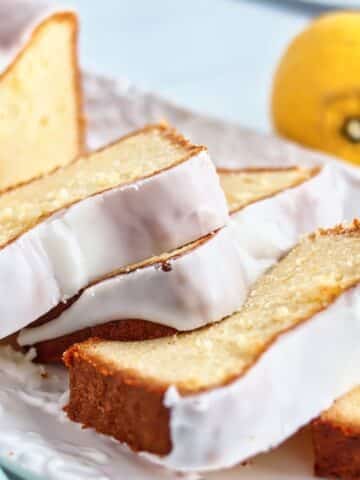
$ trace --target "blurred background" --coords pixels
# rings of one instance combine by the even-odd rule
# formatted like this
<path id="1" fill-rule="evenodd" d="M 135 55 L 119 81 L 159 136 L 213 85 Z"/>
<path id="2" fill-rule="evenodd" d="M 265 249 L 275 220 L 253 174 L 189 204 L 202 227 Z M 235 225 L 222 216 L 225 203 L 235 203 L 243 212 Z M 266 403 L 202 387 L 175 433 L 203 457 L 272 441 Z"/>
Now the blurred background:
<path id="1" fill-rule="evenodd" d="M 84 68 L 108 75 L 125 77 L 144 89 L 157 91 L 181 104 L 203 112 L 210 113 L 262 131 L 270 131 L 270 123 L 268 114 L 269 92 L 274 70 L 281 55 L 292 37 L 306 26 L 313 17 L 339 7 L 360 7 L 360 1 L 340 1 L 219 0 L 182 0 L 177 2 L 166 0 L 105 0 L 101 1 L 77 0 L 66 0 L 66 4 L 74 7 L 79 11 L 82 22 L 81 43 L 81 60 Z"/>

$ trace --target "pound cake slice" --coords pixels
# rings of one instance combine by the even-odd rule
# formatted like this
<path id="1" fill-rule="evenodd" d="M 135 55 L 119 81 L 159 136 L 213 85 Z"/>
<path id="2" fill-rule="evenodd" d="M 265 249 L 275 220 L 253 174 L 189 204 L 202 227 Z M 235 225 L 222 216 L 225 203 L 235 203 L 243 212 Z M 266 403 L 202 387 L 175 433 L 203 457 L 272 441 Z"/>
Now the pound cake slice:
<path id="1" fill-rule="evenodd" d="M 341 478 L 345 480 L 353 480 L 360 479 L 360 387 L 357 387 L 347 394 L 335 401 L 334 405 L 323 413 L 318 419 L 313 422 L 312 427 L 313 440 L 315 456 L 315 472 L 318 476 L 325 477 L 334 477 Z"/>
<path id="2" fill-rule="evenodd" d="M 27 40 L 15 57 L 0 73 L 0 192 L 49 172 L 55 168 L 67 164 L 81 153 L 84 146 L 84 124 L 82 110 L 82 98 L 79 69 L 77 57 L 77 42 L 78 26 L 76 14 L 70 12 L 56 12 L 47 17 L 33 29 Z M 21 8 L 17 2 L 6 2 L 8 6 L 4 15 L 10 23 L 13 14 L 21 17 L 20 11 L 14 12 L 15 8 Z"/>
<path id="3" fill-rule="evenodd" d="M 248 291 L 246 271 L 240 268 L 242 257 L 237 245 L 236 239 L 230 227 L 224 227 L 217 232 L 172 252 L 126 268 L 119 274 L 85 289 L 81 295 L 54 309 L 30 327 L 21 331 L 17 340 L 20 346 L 35 346 L 37 354 L 36 360 L 42 362 L 60 361 L 65 350 L 74 343 L 96 336 L 108 339 L 123 340 L 139 340 L 170 335 L 182 330 L 192 330 L 220 319 L 234 312 L 244 300 Z M 226 291 L 222 288 L 227 285 Z"/>
<path id="4" fill-rule="evenodd" d="M 195 242 L 186 249 L 167 254 L 165 268 L 159 268 L 159 261 L 165 262 L 160 258 L 136 266 L 84 290 L 81 295 L 58 306 L 38 321 L 21 331 L 17 341 L 22 346 L 35 346 L 37 353 L 37 361 L 45 362 L 60 361 L 63 352 L 74 343 L 95 336 L 105 339 L 120 340 L 140 340 L 173 334 L 177 331 L 192 330 L 221 319 L 239 308 L 245 299 L 251 284 L 294 245 L 303 234 L 313 231 L 323 222 L 334 224 L 343 218 L 342 197 L 335 193 L 330 209 L 326 193 L 334 190 L 337 178 L 332 169 L 306 169 L 294 167 L 290 169 L 246 170 L 220 172 L 220 181 L 224 189 L 232 219 L 231 226 L 204 242 Z M 304 220 L 300 214 L 305 205 L 313 203 Z"/>
<path id="5" fill-rule="evenodd" d="M 359 383 L 360 337 L 360 313 L 355 307 L 359 299 L 360 265 L 360 221 L 355 221 L 351 226 L 319 231 L 304 239 L 256 283 L 240 311 L 215 324 L 199 330 L 170 337 L 140 342 L 118 342 L 91 340 L 74 346 L 63 356 L 70 371 L 70 398 L 67 411 L 69 418 L 126 443 L 133 449 L 156 454 L 152 458 L 169 467 L 182 470 L 205 470 L 230 466 L 277 445 L 316 416 L 337 397 Z"/>
<path id="6" fill-rule="evenodd" d="M 53 173 L 0 196 L 0 282 L 4 299 L 0 303 L 0 338 L 15 332 L 75 295 L 82 289 L 100 279 L 112 275 L 122 268 L 185 245 L 206 235 L 226 224 L 228 220 L 227 204 L 216 171 L 205 148 L 193 145 L 169 127 L 159 125 L 148 127 L 125 137 L 110 146 L 84 157 Z"/>

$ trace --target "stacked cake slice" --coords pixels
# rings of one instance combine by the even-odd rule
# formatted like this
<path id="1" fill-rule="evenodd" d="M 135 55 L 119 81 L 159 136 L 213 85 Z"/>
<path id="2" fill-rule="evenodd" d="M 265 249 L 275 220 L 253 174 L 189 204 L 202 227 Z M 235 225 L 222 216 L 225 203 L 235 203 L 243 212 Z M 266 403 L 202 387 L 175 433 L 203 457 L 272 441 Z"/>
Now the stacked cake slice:
<path id="1" fill-rule="evenodd" d="M 0 338 L 10 334 L 33 322 L 54 308 L 77 295 L 81 290 L 99 280 L 133 268 L 138 262 L 154 263 L 157 259 L 147 260 L 198 240 L 225 225 L 229 218 L 225 199 L 218 177 L 205 148 L 194 146 L 167 126 L 153 126 L 134 133 L 97 152 L 82 158 L 57 171 L 2 195 L 0 199 L 0 279 L 4 301 L 0 305 Z"/>
<path id="2" fill-rule="evenodd" d="M 17 1 L 4 0 L 0 7 L 0 57 L 3 44 L 9 49 L 14 44 L 18 43 L 19 36 L 28 40 L 21 43 L 20 48 L 16 48 L 16 56 L 1 66 L 0 79 L 0 192 L 32 179 L 70 162 L 81 153 L 84 147 L 84 124 L 82 110 L 82 99 L 79 69 L 77 59 L 77 17 L 71 12 L 58 12 L 50 14 L 29 31 L 18 32 L 14 26 L 23 27 L 11 21 L 14 17 L 22 20 L 31 14 L 31 2 L 22 5 Z"/>
<path id="3" fill-rule="evenodd" d="M 60 304 L 20 333 L 18 341 L 21 346 L 35 346 L 38 360 L 45 362 L 60 360 L 63 351 L 74 343 L 95 336 L 115 340 L 140 340 L 174 334 L 179 331 L 189 331 L 220 320 L 236 311 L 245 300 L 252 282 L 297 242 L 300 236 L 314 229 L 322 220 L 331 224 L 342 219 L 341 198 L 335 195 L 331 209 L 323 201 L 325 192 L 335 186 L 336 178 L 330 169 L 302 169 L 297 167 L 284 170 L 279 169 L 259 171 L 220 171 L 220 180 L 227 198 L 232 224 L 207 237 L 203 237 L 181 248 L 124 268 L 104 280 L 94 283 L 79 294 Z M 313 209 L 301 220 L 301 211 L 307 203 L 313 203 Z"/>

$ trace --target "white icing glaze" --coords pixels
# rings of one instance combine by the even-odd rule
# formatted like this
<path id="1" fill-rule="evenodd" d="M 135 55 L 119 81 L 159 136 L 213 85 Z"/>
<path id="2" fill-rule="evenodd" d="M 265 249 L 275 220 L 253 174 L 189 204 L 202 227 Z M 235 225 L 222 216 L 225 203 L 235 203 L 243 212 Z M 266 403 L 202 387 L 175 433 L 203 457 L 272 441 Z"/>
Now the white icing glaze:
<path id="1" fill-rule="evenodd" d="M 21 332 L 18 338 L 19 345 L 30 345 L 113 320 L 130 319 L 142 319 L 172 327 L 180 331 L 191 330 L 221 319 L 240 308 L 252 283 L 298 241 L 301 236 L 314 230 L 320 226 L 332 226 L 344 218 L 344 182 L 332 167 L 324 167 L 319 174 L 295 188 L 288 189 L 274 196 L 255 203 L 232 215 L 232 228 L 225 229 L 199 248 L 173 261 L 171 272 L 165 272 L 154 266 L 145 268 L 101 282 L 85 290 L 78 300 L 74 303 L 57 318 L 40 326 L 26 329 Z M 328 191 L 334 192 L 330 199 L 327 195 Z"/>
<path id="2" fill-rule="evenodd" d="M 224 225 L 228 219 L 226 202 L 214 167 L 207 153 L 201 152 L 181 164 L 135 183 L 119 187 L 81 201 L 43 222 L 0 251 L 0 283 L 3 287 L 5 301 L 0 302 L 0 338 L 15 332 L 32 322 L 62 301 L 74 295 L 93 281 L 120 268 L 177 248 L 201 237 Z"/>
<path id="3" fill-rule="evenodd" d="M 32 344 L 64 335 L 86 327 L 102 324 L 112 320 L 131 319 L 153 320 L 158 323 L 182 330 L 192 330 L 210 322 L 216 321 L 234 312 L 244 300 L 249 287 L 245 282 L 246 273 L 242 269 L 241 256 L 232 227 L 226 226 L 200 246 L 170 261 L 171 271 L 165 271 L 158 265 L 149 266 L 106 280 L 86 289 L 77 301 L 57 318 L 40 326 L 21 330 L 18 340 L 20 345 Z"/>
<path id="4" fill-rule="evenodd" d="M 170 410 L 170 424 L 172 451 L 168 456 L 161 458 L 151 455 L 147 457 L 165 466 L 181 470 L 209 470 L 228 467 L 276 446 L 331 405 L 334 399 L 347 392 L 360 382 L 360 372 L 358 368 L 360 360 L 360 286 L 341 295 L 330 307 L 299 326 L 280 336 L 245 375 L 228 386 L 215 389 L 202 394 L 182 398 L 174 387 L 169 388 L 165 396 L 165 404 Z"/>

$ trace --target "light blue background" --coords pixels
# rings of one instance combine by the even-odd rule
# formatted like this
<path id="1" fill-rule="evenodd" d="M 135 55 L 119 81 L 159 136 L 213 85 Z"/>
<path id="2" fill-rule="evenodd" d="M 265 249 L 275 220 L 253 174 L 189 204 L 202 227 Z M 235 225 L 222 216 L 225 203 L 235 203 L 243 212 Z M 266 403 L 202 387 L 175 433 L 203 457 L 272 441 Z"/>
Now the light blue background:
<path id="1" fill-rule="evenodd" d="M 126 76 L 139 86 L 160 92 L 178 102 L 198 110 L 214 114 L 264 131 L 270 128 L 268 112 L 269 94 L 273 72 L 280 57 L 290 39 L 304 27 L 312 16 L 326 11 L 327 7 L 294 1 L 208 0 L 67 0 L 67 4 L 78 9 L 82 21 L 81 44 L 81 60 L 84 67 L 109 75 Z"/>

